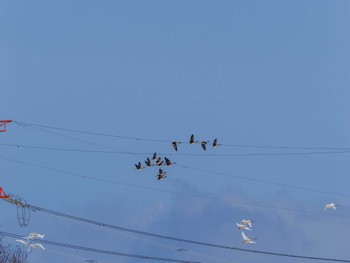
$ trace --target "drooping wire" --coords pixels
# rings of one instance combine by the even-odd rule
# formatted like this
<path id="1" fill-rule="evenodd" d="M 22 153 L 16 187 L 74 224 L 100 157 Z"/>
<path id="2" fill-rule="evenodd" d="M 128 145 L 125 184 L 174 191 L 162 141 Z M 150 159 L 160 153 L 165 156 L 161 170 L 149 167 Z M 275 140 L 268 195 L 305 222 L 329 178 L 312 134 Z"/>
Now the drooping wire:
<path id="1" fill-rule="evenodd" d="M 203 195 L 191 193 L 182 192 L 167 190 L 159 188 L 138 185 L 121 182 L 115 180 L 99 178 L 95 177 L 88 176 L 77 173 L 72 172 L 40 165 L 30 163 L 12 159 L 0 156 L 0 159 L 25 165 L 39 168 L 59 173 L 74 176 L 80 178 L 87 179 L 109 183 L 115 184 L 123 186 L 132 187 L 147 190 L 160 192 L 177 195 L 208 200 L 217 202 L 228 203 L 236 205 L 240 205 L 250 207 L 259 207 L 277 210 L 292 212 L 301 213 L 305 213 L 319 215 L 336 217 L 345 218 L 350 218 L 350 216 L 335 214 L 325 213 L 321 213 L 317 211 L 307 210 L 302 210 L 284 207 L 280 207 L 263 204 L 259 204 L 240 202 Z"/>
<path id="2" fill-rule="evenodd" d="M 277 186 L 287 188 L 295 189 L 300 190 L 325 194 L 346 197 L 350 198 L 350 194 L 340 193 L 322 190 L 301 186 L 287 184 L 274 182 L 266 180 L 253 178 L 244 176 L 242 176 L 230 173 L 216 171 L 188 166 L 187 165 L 177 164 L 178 165 L 183 168 L 188 169 L 194 170 L 207 173 L 236 178 L 240 179 L 254 182 L 259 183 Z"/>
<path id="3" fill-rule="evenodd" d="M 62 137 L 67 139 L 76 141 L 91 145 L 101 147 L 116 150 L 120 150 L 110 146 L 100 144 L 95 142 L 71 136 L 69 136 L 65 134 L 59 133 L 55 131 L 45 129 L 36 127 L 37 126 L 24 126 L 27 128 L 37 131 L 45 133 L 52 134 L 56 136 Z"/>
<path id="4" fill-rule="evenodd" d="M 170 143 L 175 140 L 156 139 L 126 136 L 111 134 L 98 132 L 94 132 L 65 128 L 58 127 L 38 124 L 24 122 L 14 121 L 12 122 L 23 127 L 29 127 L 31 126 L 44 128 L 49 129 L 59 130 L 69 132 L 85 134 L 99 136 L 116 138 L 123 139 L 139 141 L 161 142 L 166 143 Z M 350 147 L 309 147 L 303 146 L 299 147 L 295 146 L 282 146 L 264 145 L 242 144 L 236 144 L 220 143 L 220 146 L 237 147 L 242 148 L 265 149 L 279 149 L 302 150 L 331 150 L 350 151 Z M 177 141 L 181 143 L 186 143 L 181 141 Z"/>
<path id="5" fill-rule="evenodd" d="M 189 169 L 203 172 L 211 174 L 214 174 L 223 176 L 232 177 L 244 180 L 251 181 L 258 183 L 273 185 L 288 188 L 296 189 L 306 191 L 326 194 L 339 196 L 346 197 L 350 197 L 350 195 L 348 194 L 334 192 L 322 190 L 300 186 L 287 184 L 274 182 L 266 180 L 253 178 L 234 174 L 216 171 L 184 165 L 177 163 L 177 165 L 185 169 Z M 112 182 L 113 180 L 106 179 L 88 176 L 70 172 L 63 170 L 35 164 L 30 163 L 2 157 L 0 155 L 0 159 L 11 161 L 40 168 L 76 176 L 86 179 L 90 179 L 107 182 Z M 149 155 L 152 153 L 134 153 L 140 155 Z M 118 182 L 118 184 L 122 184 L 130 186 L 134 186 L 136 185 L 129 184 Z"/>
<path id="6" fill-rule="evenodd" d="M 27 204 L 30 209 L 65 218 L 82 222 L 89 224 L 95 225 L 106 228 L 117 230 L 148 236 L 175 241 L 179 242 L 192 244 L 201 246 L 210 247 L 228 250 L 232 250 L 250 253 L 260 254 L 272 256 L 286 257 L 293 258 L 297 258 L 311 260 L 330 261 L 339 262 L 350 262 L 350 260 L 344 259 L 328 258 L 322 257 L 308 256 L 292 254 L 273 252 L 261 250 L 246 249 L 242 248 L 212 243 L 206 242 L 197 241 L 189 239 L 179 238 L 171 236 L 158 234 L 153 233 L 109 224 L 96 221 L 59 212 L 36 206 L 29 204 Z M 16 238 L 19 238 L 20 236 L 4 232 L 0 232 L 2 234 Z M 48 244 L 60 244 L 60 243 L 48 241 L 47 245 Z M 179 262 L 194 262 L 192 261 L 176 261 Z M 93 249 L 92 252 L 96 252 L 101 251 Z M 125 255 L 124 253 L 114 252 L 111 253 L 116 253 Z M 83 247 L 74 246 L 78 249 Z M 87 248 L 82 248 L 85 250 Z M 158 258 L 157 260 L 162 260 Z M 146 258 L 149 259 L 149 257 Z"/>
<path id="7" fill-rule="evenodd" d="M 301 152 L 292 152 L 270 153 L 233 153 L 229 154 L 207 153 L 167 153 L 159 152 L 160 155 L 171 156 L 183 156 L 206 157 L 247 157 L 270 156 L 305 156 L 320 155 L 343 154 L 350 154 L 350 150 L 344 150 L 342 151 L 338 150 L 336 151 L 323 151 Z M 32 149 L 41 150 L 61 151 L 66 152 L 94 153 L 105 154 L 131 155 L 150 155 L 154 153 L 148 152 L 141 152 L 119 151 L 93 150 L 87 149 L 62 148 L 54 147 L 37 146 L 17 144 L 4 143 L 0 143 L 0 145 L 5 146 L 11 147 Z"/>
<path id="8" fill-rule="evenodd" d="M 105 250 L 93 248 L 76 245 L 51 241 L 45 239 L 41 239 L 40 242 L 41 243 L 49 245 L 63 247 L 78 250 L 82 250 L 92 252 L 109 255 L 135 258 L 147 260 L 154 260 L 166 262 L 188 263 L 200 263 L 197 261 L 193 261 L 174 259 L 160 257 L 156 257 L 141 255 L 126 253 L 114 251 Z M 0 231 L 0 235 L 13 238 L 17 238 L 21 239 L 22 237 L 21 235 Z"/>
<path id="9" fill-rule="evenodd" d="M 112 230 L 114 231 L 114 233 L 122 234 L 123 237 L 126 237 L 131 239 L 136 240 L 156 246 L 162 248 L 174 251 L 183 252 L 187 254 L 194 255 L 194 256 L 207 258 L 213 260 L 216 262 L 220 261 L 221 262 L 235 263 L 234 261 L 225 259 L 217 256 L 210 255 L 200 252 L 192 250 L 182 248 L 182 247 L 166 244 L 162 241 L 163 242 L 147 239 L 146 237 L 142 237 L 138 235 L 133 233 L 117 231 L 118 230 L 113 229 L 105 229 L 105 232 L 108 233 Z M 94 229 L 100 228 L 98 226 L 94 226 Z M 80 222 L 78 222 L 82 224 L 84 223 Z"/>
<path id="10" fill-rule="evenodd" d="M 62 128 L 44 125 L 28 123 L 24 122 L 13 121 L 13 123 L 17 124 L 23 127 L 29 126 L 33 126 L 45 128 L 58 130 L 70 132 L 77 133 L 92 135 L 106 137 L 110 137 L 129 140 L 144 141 L 163 142 L 165 142 L 170 143 L 171 141 L 157 139 L 141 138 L 126 136 L 110 134 L 97 132 L 93 132 L 78 130 L 70 129 L 66 128 Z"/>

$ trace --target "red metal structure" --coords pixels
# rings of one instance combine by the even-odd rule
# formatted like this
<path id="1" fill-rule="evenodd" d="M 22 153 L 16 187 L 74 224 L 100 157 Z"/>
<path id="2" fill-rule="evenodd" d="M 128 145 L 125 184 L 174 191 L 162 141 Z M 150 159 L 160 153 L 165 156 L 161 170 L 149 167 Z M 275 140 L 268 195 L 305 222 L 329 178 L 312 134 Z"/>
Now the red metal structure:
<path id="1" fill-rule="evenodd" d="M 12 122 L 12 120 L 0 120 L 0 132 L 6 132 L 6 124 Z"/>
<path id="2" fill-rule="evenodd" d="M 0 186 L 0 199 L 3 199 L 10 198 L 10 195 L 8 195 L 4 192 L 2 188 Z"/>

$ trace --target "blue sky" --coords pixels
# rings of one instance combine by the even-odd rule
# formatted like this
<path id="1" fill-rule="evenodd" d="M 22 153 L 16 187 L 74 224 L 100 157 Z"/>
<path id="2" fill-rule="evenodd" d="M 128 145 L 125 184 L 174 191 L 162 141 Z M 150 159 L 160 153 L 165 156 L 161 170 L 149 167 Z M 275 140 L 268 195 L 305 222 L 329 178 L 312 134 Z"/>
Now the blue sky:
<path id="1" fill-rule="evenodd" d="M 134 137 L 187 141 L 192 133 L 200 140 L 212 140 L 217 137 L 221 143 L 305 147 L 350 147 L 349 131 L 350 37 L 348 33 L 350 1 L 254 1 L 1 1 L 0 6 L 0 118 L 36 124 Z M 21 195 L 31 204 L 108 223 L 166 235 L 245 248 L 234 224 L 246 216 L 255 220 L 254 230 L 248 233 L 258 239 L 258 243 L 248 248 L 292 254 L 349 259 L 346 234 L 349 230 L 350 203 L 348 197 L 300 190 L 243 180 L 233 175 L 344 194 L 348 193 L 350 167 L 347 154 L 276 156 L 224 157 L 219 154 L 292 152 L 288 150 L 248 149 L 223 146 L 203 152 L 198 145 L 180 145 L 178 155 L 168 155 L 180 165 L 167 168 L 168 179 L 157 182 L 156 168 L 135 172 L 134 163 L 145 160 L 147 154 L 129 155 L 53 151 L 17 148 L 0 145 L 1 157 L 140 186 L 227 200 L 223 202 L 89 180 L 0 159 L 1 170 L 0 185 L 5 191 Z M 28 228 L 20 228 L 17 223 L 15 207 L 3 202 L 1 206 L 0 222 L 2 231 L 25 235 L 34 231 L 42 233 L 50 240 L 130 253 L 213 262 L 295 262 L 291 259 L 211 249 L 105 230 L 37 212 L 32 214 Z M 51 147 L 146 153 L 159 152 L 175 154 L 169 143 L 127 140 L 20 126 L 14 123 L 7 126 L 9 131 L 0 134 L 1 143 Z M 30 262 L 83 262 L 89 258 L 101 262 L 136 262 L 136 259 L 118 258 L 47 246 L 46 251 L 34 251 L 30 256 Z M 346 217 L 327 216 L 323 210 L 324 204 L 332 201 L 341 204 L 338 210 L 326 212 Z M 312 214 L 264 208 L 270 206 L 320 212 Z M 181 167 L 181 165 L 213 171 L 209 173 Z M 185 248 L 189 252 L 176 252 L 178 247 Z M 242 206 L 243 202 L 260 206 Z M 231 176 L 218 175 L 225 172 Z"/>

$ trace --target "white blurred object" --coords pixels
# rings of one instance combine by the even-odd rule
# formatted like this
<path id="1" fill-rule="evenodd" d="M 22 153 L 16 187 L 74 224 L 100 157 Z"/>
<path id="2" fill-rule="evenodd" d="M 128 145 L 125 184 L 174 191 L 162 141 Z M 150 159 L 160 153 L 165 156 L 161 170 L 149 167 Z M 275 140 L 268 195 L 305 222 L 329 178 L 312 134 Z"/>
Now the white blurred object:
<path id="1" fill-rule="evenodd" d="M 252 229 L 245 225 L 244 224 L 240 224 L 236 223 L 236 224 L 240 230 L 252 230 Z"/>
<path id="2" fill-rule="evenodd" d="M 248 225 L 251 229 L 252 227 L 252 222 L 255 222 L 253 220 L 245 219 L 244 218 L 241 222 L 241 224 L 246 225 Z"/>
<path id="3" fill-rule="evenodd" d="M 29 245 L 29 247 L 28 251 L 29 251 L 33 248 L 39 247 L 43 250 L 45 250 L 44 246 L 40 245 L 42 244 L 37 243 L 33 243 Z"/>
<path id="4" fill-rule="evenodd" d="M 324 211 L 328 210 L 326 209 L 331 209 L 336 210 L 336 207 L 340 205 L 333 203 L 327 203 L 324 208 Z"/>
<path id="5" fill-rule="evenodd" d="M 244 232 L 241 232 L 242 237 L 244 241 L 241 243 L 251 243 L 249 244 L 257 243 L 253 241 L 257 239 L 256 238 L 250 239 L 246 236 Z"/>
<path id="6" fill-rule="evenodd" d="M 29 237 L 25 237 L 23 238 L 28 239 L 33 240 L 31 239 L 39 238 L 43 239 L 45 235 L 44 234 L 40 234 L 35 232 L 31 233 L 27 236 Z"/>

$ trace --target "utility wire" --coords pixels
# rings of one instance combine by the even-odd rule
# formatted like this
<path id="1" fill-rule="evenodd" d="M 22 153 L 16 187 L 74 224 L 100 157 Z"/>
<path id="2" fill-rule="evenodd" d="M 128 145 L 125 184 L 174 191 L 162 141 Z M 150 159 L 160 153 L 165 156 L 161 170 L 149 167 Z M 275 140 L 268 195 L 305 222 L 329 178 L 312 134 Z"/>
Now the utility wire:
<path id="1" fill-rule="evenodd" d="M 131 140 L 142 141 L 165 142 L 170 143 L 172 142 L 170 141 L 157 139 L 141 138 L 126 136 L 110 134 L 96 132 L 92 132 L 79 130 L 70 129 L 66 128 L 62 128 L 44 125 L 29 123 L 24 122 L 12 121 L 14 123 L 19 125 L 23 127 L 30 126 L 32 126 L 46 128 L 64 131 L 76 133 L 92 135 L 107 137 L 111 137 L 115 138 Z"/>
<path id="2" fill-rule="evenodd" d="M 84 134 L 100 136 L 106 137 L 110 137 L 122 139 L 141 141 L 159 142 L 170 143 L 176 140 L 153 139 L 149 138 L 143 138 L 127 136 L 118 135 L 105 133 L 95 132 L 86 131 L 82 130 L 71 129 L 45 125 L 29 123 L 25 122 L 13 121 L 12 122 L 20 126 L 25 127 L 29 127 L 31 126 L 44 128 L 49 129 L 59 130 L 69 132 Z M 341 150 L 350 151 L 350 147 L 309 147 L 301 146 L 303 147 L 291 146 L 282 146 L 264 145 L 242 144 L 232 144 L 220 143 L 221 146 L 236 147 L 243 148 L 266 149 L 280 149 L 303 150 Z M 184 141 L 180 143 L 185 143 Z"/>
<path id="3" fill-rule="evenodd" d="M 350 197 L 350 194 L 339 193 L 311 188 L 306 187 L 287 184 L 273 182 L 268 180 L 258 179 L 242 176 L 237 175 L 229 173 L 221 172 L 210 170 L 183 165 L 177 163 L 177 166 L 184 168 L 208 173 L 213 174 L 241 179 L 255 182 L 289 188 L 313 192 L 321 193 L 346 197 Z M 17 162 L 23 164 L 54 171 L 57 172 L 61 172 L 66 173 L 87 179 L 91 179 L 96 180 L 107 182 L 112 182 L 109 180 L 95 177 L 91 177 L 70 172 L 58 169 L 46 167 L 47 166 L 38 165 L 6 158 L 0 156 L 0 159 Z M 117 182 L 121 185 L 123 183 Z M 4 145 L 1 142 L 0 145 Z M 150 153 L 147 154 L 150 155 Z"/>
<path id="4" fill-rule="evenodd" d="M 262 204 L 258 204 L 241 202 L 233 201 L 225 199 L 192 193 L 180 192 L 158 188 L 138 185 L 121 182 L 115 180 L 99 178 L 80 174 L 60 169 L 52 168 L 45 166 L 30 163 L 12 159 L 0 156 L 0 159 L 25 165 L 39 168 L 63 174 L 74 176 L 80 178 L 87 179 L 109 183 L 130 187 L 159 192 L 183 196 L 195 198 L 207 200 L 218 202 L 234 204 L 235 205 L 240 205 L 250 207 L 258 207 L 289 212 L 304 213 L 327 216 L 337 217 L 344 218 L 350 218 L 350 216 L 335 214 L 325 213 L 321 213 L 317 211 L 296 209 L 284 207 L 280 207 Z M 345 194 L 337 194 L 339 195 L 346 196 Z M 331 194 L 329 191 L 325 193 Z"/>
<path id="5" fill-rule="evenodd" d="M 180 156 L 215 157 L 245 157 L 268 156 L 296 156 L 300 155 L 304 156 L 311 155 L 319 155 L 342 154 L 350 154 L 350 150 L 339 150 L 335 151 L 321 151 L 299 152 L 293 152 L 271 153 L 236 153 L 228 154 L 206 153 L 201 154 L 191 153 L 164 153 L 160 152 L 157 154 L 168 156 Z M 17 144 L 4 143 L 0 143 L 1 146 L 6 146 L 11 147 L 32 149 L 43 150 L 59 151 L 68 152 L 93 153 L 108 154 L 131 155 L 151 155 L 154 153 L 148 152 L 141 152 L 119 151 L 93 150 L 85 149 L 63 148 L 53 147 L 37 146 Z"/>
<path id="6" fill-rule="evenodd" d="M 164 239 L 185 243 L 193 244 L 201 246 L 212 247 L 221 249 L 232 250 L 250 253 L 260 254 L 272 256 L 276 256 L 293 258 L 297 258 L 311 260 L 329 261 L 340 262 L 350 262 L 350 260 L 345 259 L 341 259 L 320 257 L 308 256 L 292 254 L 273 252 L 266 251 L 260 250 L 247 249 L 212 243 L 204 242 L 164 235 L 147 232 L 115 225 L 108 224 L 85 218 L 75 216 L 59 212 L 36 206 L 30 204 L 26 204 L 26 208 L 27 207 L 35 211 L 38 211 L 57 216 L 98 226 L 111 229 L 137 234 Z M 12 237 L 20 237 L 16 235 Z M 0 234 L 3 233 L 5 232 L 0 232 Z"/>
<path id="7" fill-rule="evenodd" d="M 258 183 L 273 185 L 288 188 L 296 189 L 311 192 L 340 196 L 345 197 L 350 197 L 350 194 L 339 193 L 328 191 L 321 190 L 313 188 L 311 188 L 300 186 L 281 183 L 274 182 L 266 180 L 247 177 L 229 173 L 210 170 L 199 168 L 197 168 L 185 165 L 177 164 L 178 165 L 183 168 L 188 169 L 194 170 L 211 174 L 221 175 L 224 176 L 237 178 Z"/>
<path id="8" fill-rule="evenodd" d="M 61 137 L 71 140 L 78 141 L 83 143 L 100 147 L 116 150 L 120 150 L 110 146 L 100 144 L 95 142 L 85 140 L 80 138 L 69 136 L 65 134 L 58 133 L 58 132 L 42 128 L 40 128 L 33 126 L 25 126 L 28 128 L 41 132 L 55 135 Z"/>
<path id="9" fill-rule="evenodd" d="M 166 262 L 188 263 L 201 263 L 197 261 L 191 261 L 174 259 L 158 257 L 147 256 L 134 254 L 125 253 L 114 251 L 105 250 L 87 247 L 58 242 L 41 239 L 40 242 L 41 243 L 50 245 L 55 246 L 63 247 L 78 250 L 82 250 L 103 254 L 118 256 L 129 257 L 141 259 L 154 260 Z M 17 238 L 21 239 L 22 237 L 21 235 L 0 231 L 0 235 L 13 238 Z"/>

